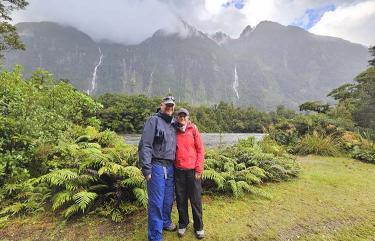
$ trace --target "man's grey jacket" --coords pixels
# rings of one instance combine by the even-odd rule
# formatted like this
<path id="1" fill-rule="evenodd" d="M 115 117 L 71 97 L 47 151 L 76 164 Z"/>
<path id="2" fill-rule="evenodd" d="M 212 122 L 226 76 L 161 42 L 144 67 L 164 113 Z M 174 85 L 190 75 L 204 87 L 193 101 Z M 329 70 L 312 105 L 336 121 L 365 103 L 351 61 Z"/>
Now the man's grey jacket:
<path id="1" fill-rule="evenodd" d="M 176 147 L 176 129 L 171 117 L 159 112 L 157 112 L 151 117 L 147 120 L 144 126 L 143 133 L 138 146 L 139 163 L 142 170 L 143 175 L 146 177 L 151 174 L 151 163 L 154 161 L 166 160 L 171 162 L 171 165 L 175 161 Z"/>

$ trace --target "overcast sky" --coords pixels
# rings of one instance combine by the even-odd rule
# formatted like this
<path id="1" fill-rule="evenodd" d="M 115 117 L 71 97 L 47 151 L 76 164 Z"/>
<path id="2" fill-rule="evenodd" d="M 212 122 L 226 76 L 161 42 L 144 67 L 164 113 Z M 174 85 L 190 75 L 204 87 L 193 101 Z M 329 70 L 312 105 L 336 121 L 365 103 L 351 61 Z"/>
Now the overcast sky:
<path id="1" fill-rule="evenodd" d="M 237 38 L 246 25 L 256 26 L 260 21 L 267 20 L 278 22 L 284 25 L 295 25 L 303 28 L 313 33 L 338 37 L 368 46 L 375 44 L 375 0 L 334 0 L 330 1 L 324 0 L 29 0 L 30 4 L 26 10 L 16 12 L 13 17 L 15 22 L 32 21 L 53 21 L 73 26 L 88 34 L 96 40 L 108 39 L 116 42 L 132 44 L 140 42 L 150 36 L 158 29 L 164 29 L 170 32 L 180 31 L 181 25 L 180 18 L 204 32 L 211 33 L 222 31 Z"/>

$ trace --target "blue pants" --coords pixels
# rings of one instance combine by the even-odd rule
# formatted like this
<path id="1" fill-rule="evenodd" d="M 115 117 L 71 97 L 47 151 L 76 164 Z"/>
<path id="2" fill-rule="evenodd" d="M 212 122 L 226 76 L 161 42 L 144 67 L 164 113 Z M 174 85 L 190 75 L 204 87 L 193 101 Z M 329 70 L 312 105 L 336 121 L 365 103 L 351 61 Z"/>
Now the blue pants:
<path id="1" fill-rule="evenodd" d="M 156 163 L 152 163 L 151 178 L 147 183 L 148 199 L 148 239 L 154 241 L 158 241 L 163 239 L 163 227 L 168 227 L 172 224 L 171 215 L 174 197 L 174 182 L 173 176 L 174 172 L 173 165 L 169 165 L 167 168 Z"/>

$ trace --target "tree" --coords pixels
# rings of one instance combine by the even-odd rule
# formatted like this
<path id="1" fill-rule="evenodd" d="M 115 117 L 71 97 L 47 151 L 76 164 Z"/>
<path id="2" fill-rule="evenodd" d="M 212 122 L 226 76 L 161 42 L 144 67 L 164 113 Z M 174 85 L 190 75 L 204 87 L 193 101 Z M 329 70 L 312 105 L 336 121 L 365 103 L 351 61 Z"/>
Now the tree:
<path id="1" fill-rule="evenodd" d="M 329 105 L 327 104 L 323 104 L 319 101 L 309 101 L 304 103 L 299 106 L 300 111 L 313 111 L 319 113 L 326 113 L 329 109 Z"/>
<path id="2" fill-rule="evenodd" d="M 375 129 L 375 67 L 370 67 L 365 71 L 358 75 L 355 80 L 358 83 L 356 87 L 358 96 L 356 99 L 357 107 L 353 113 L 353 117 L 355 121 L 358 125 L 363 127 Z"/>
<path id="3" fill-rule="evenodd" d="M 369 48 L 369 52 L 370 52 L 373 58 L 374 59 L 372 59 L 368 61 L 370 66 L 374 66 L 375 68 L 375 45 Z"/>
<path id="4" fill-rule="evenodd" d="M 371 67 L 359 74 L 355 79 L 355 84 L 345 84 L 331 91 L 328 95 L 339 101 L 336 108 L 343 107 L 351 112 L 351 114 L 356 124 L 362 127 L 375 129 L 375 67 Z"/>
<path id="5" fill-rule="evenodd" d="M 2 0 L 0 3 L 0 58 L 3 58 L 3 52 L 8 51 L 14 49 L 20 49 L 25 50 L 25 47 L 21 41 L 17 32 L 16 31 L 16 27 L 11 24 L 12 19 L 10 15 L 12 11 L 17 10 L 24 9 L 29 3 L 25 0 Z"/>

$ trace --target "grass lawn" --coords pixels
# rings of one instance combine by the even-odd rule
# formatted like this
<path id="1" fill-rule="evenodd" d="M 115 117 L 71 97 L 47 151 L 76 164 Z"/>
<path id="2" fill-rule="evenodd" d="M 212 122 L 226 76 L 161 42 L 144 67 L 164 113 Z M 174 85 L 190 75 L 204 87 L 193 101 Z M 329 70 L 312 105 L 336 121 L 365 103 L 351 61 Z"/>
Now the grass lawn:
<path id="1" fill-rule="evenodd" d="M 240 199 L 236 199 L 225 197 L 204 197 L 204 220 L 206 236 L 205 240 L 345 240 L 349 241 L 362 240 L 375 240 L 375 165 L 369 164 L 346 158 L 334 158 L 315 156 L 299 157 L 302 165 L 302 172 L 300 178 L 287 182 L 264 185 L 264 189 L 274 197 L 270 200 L 249 195 Z M 0 240 L 146 240 L 147 234 L 147 219 L 144 211 L 117 225 L 105 219 L 89 217 L 82 218 L 78 220 L 67 222 L 53 215 L 47 215 L 13 219 L 0 230 Z M 164 240 L 195 240 L 191 226 L 185 237 L 181 239 L 177 237 L 176 233 L 166 233 Z M 176 208 L 173 209 L 173 219 L 177 222 Z"/>

